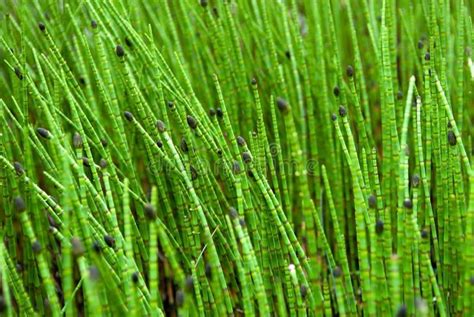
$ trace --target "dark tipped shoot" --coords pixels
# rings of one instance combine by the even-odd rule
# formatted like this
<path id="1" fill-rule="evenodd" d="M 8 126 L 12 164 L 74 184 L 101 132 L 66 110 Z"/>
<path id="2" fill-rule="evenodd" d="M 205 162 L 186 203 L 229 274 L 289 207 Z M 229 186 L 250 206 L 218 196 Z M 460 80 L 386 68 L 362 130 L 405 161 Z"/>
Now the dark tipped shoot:
<path id="1" fill-rule="evenodd" d="M 19 80 L 23 80 L 23 74 L 20 68 L 19 67 L 15 67 L 14 70 L 15 74 Z"/>
<path id="2" fill-rule="evenodd" d="M 83 158 L 82 156 L 82 162 L 84 167 L 90 168 L 91 165 L 89 160 L 88 158 L 84 156 Z"/>
<path id="3" fill-rule="evenodd" d="M 16 174 L 19 176 L 23 175 L 25 171 L 21 163 L 17 162 L 13 162 L 15 163 L 13 164 Z"/>
<path id="4" fill-rule="evenodd" d="M 99 167 L 100 165 L 101 169 L 106 169 L 107 165 L 108 165 L 106 160 L 102 158 L 99 162 Z"/>
<path id="5" fill-rule="evenodd" d="M 334 268 L 332 272 L 334 278 L 337 278 L 341 276 L 342 275 L 342 271 L 340 267 L 338 266 L 334 267 Z"/>
<path id="6" fill-rule="evenodd" d="M 448 141 L 451 146 L 455 146 L 457 143 L 457 139 L 455 133 L 451 130 L 449 130 L 447 134 Z"/>
<path id="7" fill-rule="evenodd" d="M 404 317 L 408 316 L 407 306 L 404 304 L 402 304 L 398 309 L 397 314 L 396 312 L 396 317 Z"/>
<path id="8" fill-rule="evenodd" d="M 71 240 L 72 252 L 75 257 L 79 257 L 83 255 L 85 251 L 84 247 L 81 240 L 77 237 L 73 237 Z"/>
<path id="9" fill-rule="evenodd" d="M 98 254 L 101 253 L 102 249 L 99 242 L 98 241 L 94 241 L 92 244 L 92 250 L 96 253 Z"/>
<path id="10" fill-rule="evenodd" d="M 406 209 L 411 209 L 413 208 L 413 204 L 411 199 L 408 198 L 404 200 L 403 204 Z"/>
<path id="11" fill-rule="evenodd" d="M 205 274 L 208 279 L 211 279 L 212 277 L 212 267 L 210 263 L 206 263 L 205 268 Z"/>
<path id="12" fill-rule="evenodd" d="M 108 235 L 105 235 L 104 237 L 104 241 L 108 247 L 113 248 L 115 247 L 115 240 L 112 236 Z"/>
<path id="13" fill-rule="evenodd" d="M 193 292 L 194 286 L 194 280 L 192 276 L 190 275 L 189 274 L 186 278 L 185 282 L 185 286 L 186 290 L 191 292 L 192 290 Z"/>
<path id="14" fill-rule="evenodd" d="M 415 189 L 416 188 L 419 186 L 420 182 L 420 178 L 418 174 L 414 174 L 412 178 L 412 185 Z"/>
<path id="15" fill-rule="evenodd" d="M 380 219 L 379 218 L 376 222 L 375 230 L 377 235 L 381 235 L 383 233 L 384 229 L 384 222 Z"/>
<path id="16" fill-rule="evenodd" d="M 402 100 L 403 98 L 403 93 L 400 89 L 397 93 L 397 100 Z"/>
<path id="17" fill-rule="evenodd" d="M 306 286 L 306 284 L 305 286 L 304 284 L 300 286 L 300 293 L 302 298 L 305 299 L 307 297 L 308 289 Z"/>
<path id="18" fill-rule="evenodd" d="M 156 219 L 157 215 L 155 209 L 152 204 L 151 206 L 149 203 L 144 206 L 144 211 L 147 218 L 152 221 Z"/>
<path id="19" fill-rule="evenodd" d="M 252 157 L 250 153 L 248 152 L 243 152 L 242 155 L 242 160 L 247 164 L 252 162 Z"/>
<path id="20" fill-rule="evenodd" d="M 341 117 L 345 117 L 347 114 L 347 109 L 342 105 L 340 105 L 339 108 L 339 114 Z"/>
<path id="21" fill-rule="evenodd" d="M 117 45 L 115 49 L 115 51 L 116 55 L 120 58 L 124 57 L 125 53 L 125 52 L 124 48 L 120 45 Z"/>
<path id="22" fill-rule="evenodd" d="M 37 240 L 35 240 L 32 244 L 32 250 L 34 254 L 39 254 L 41 252 L 42 248 L 41 243 Z"/>
<path id="23" fill-rule="evenodd" d="M 192 130 L 193 128 L 193 130 L 197 128 L 198 122 L 193 116 L 189 115 L 186 117 L 187 123 Z"/>
<path id="24" fill-rule="evenodd" d="M 236 209 L 234 208 L 236 207 L 230 207 L 229 210 L 229 214 L 232 219 L 235 219 L 238 215 L 238 213 Z"/>
<path id="25" fill-rule="evenodd" d="M 25 202 L 23 198 L 19 196 L 18 196 L 14 198 L 14 202 L 15 210 L 20 213 L 26 210 L 26 206 Z"/>
<path id="26" fill-rule="evenodd" d="M 180 148 L 183 153 L 187 153 L 189 150 L 188 145 L 185 138 L 183 137 L 181 140 L 180 144 Z"/>
<path id="27" fill-rule="evenodd" d="M 51 138 L 51 134 L 47 129 L 43 128 L 37 128 L 37 132 L 41 137 L 45 139 L 49 139 Z"/>
<path id="28" fill-rule="evenodd" d="M 245 140 L 242 136 L 238 136 L 237 139 L 237 144 L 241 147 L 245 146 L 246 145 L 246 141 Z"/>
<path id="29" fill-rule="evenodd" d="M 353 77 L 354 73 L 354 70 L 352 66 L 350 65 L 348 65 L 346 69 L 346 75 L 349 77 Z"/>
<path id="30" fill-rule="evenodd" d="M 100 272 L 98 268 L 95 266 L 90 266 L 88 269 L 89 277 L 92 281 L 96 281 L 99 280 L 100 276 Z"/>
<path id="31" fill-rule="evenodd" d="M 166 131 L 166 127 L 165 123 L 161 120 L 157 120 L 156 125 L 156 129 L 157 127 L 158 131 L 162 133 Z"/>
<path id="32" fill-rule="evenodd" d="M 276 101 L 277 106 L 279 110 L 283 113 L 285 113 L 289 112 L 290 108 L 290 107 L 287 101 L 281 97 L 278 97 Z"/>
<path id="33" fill-rule="evenodd" d="M 74 148 L 79 149 L 81 149 L 83 145 L 83 141 L 82 138 L 79 133 L 75 132 L 73 136 L 73 144 Z"/>
<path id="34" fill-rule="evenodd" d="M 223 119 L 223 111 L 219 106 L 216 110 L 217 117 L 221 119 L 222 117 Z"/>
<path id="35" fill-rule="evenodd" d="M 184 305 L 185 295 L 183 291 L 182 290 L 178 290 L 176 293 L 176 304 L 178 307 L 182 307 Z"/>
<path id="36" fill-rule="evenodd" d="M 429 233 L 427 229 L 423 229 L 421 232 L 421 236 L 424 240 L 425 239 L 429 237 Z"/>
<path id="37" fill-rule="evenodd" d="M 232 166 L 232 170 L 234 174 L 238 174 L 242 171 L 241 168 L 240 163 L 237 161 L 233 161 Z"/>
<path id="38" fill-rule="evenodd" d="M 139 273 L 135 271 L 134 273 L 133 271 L 131 278 L 132 276 L 132 281 L 135 285 L 136 284 L 139 282 Z"/>
<path id="39" fill-rule="evenodd" d="M 371 194 L 368 198 L 368 204 L 370 208 L 375 209 L 377 208 L 377 199 L 375 195 Z"/>
<path id="40" fill-rule="evenodd" d="M 127 111 L 126 112 L 125 110 L 124 115 L 127 120 L 127 121 L 132 122 L 134 118 L 131 112 Z"/>
<path id="41" fill-rule="evenodd" d="M 197 179 L 198 177 L 198 173 L 194 166 L 192 165 L 190 165 L 190 169 L 191 179 L 193 181 Z"/>

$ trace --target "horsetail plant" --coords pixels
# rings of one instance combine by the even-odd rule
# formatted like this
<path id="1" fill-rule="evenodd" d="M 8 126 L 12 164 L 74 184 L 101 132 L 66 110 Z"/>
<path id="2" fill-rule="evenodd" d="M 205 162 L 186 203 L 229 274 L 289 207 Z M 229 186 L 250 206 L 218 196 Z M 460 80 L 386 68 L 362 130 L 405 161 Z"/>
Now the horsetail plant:
<path id="1" fill-rule="evenodd" d="M 474 83 L 472 3 L 464 0 L 382 1 L 247 0 L 59 1 L 2 1 L 0 5 L 0 99 L 0 316 L 118 316 L 417 316 L 474 316 L 474 173 L 473 169 Z"/>

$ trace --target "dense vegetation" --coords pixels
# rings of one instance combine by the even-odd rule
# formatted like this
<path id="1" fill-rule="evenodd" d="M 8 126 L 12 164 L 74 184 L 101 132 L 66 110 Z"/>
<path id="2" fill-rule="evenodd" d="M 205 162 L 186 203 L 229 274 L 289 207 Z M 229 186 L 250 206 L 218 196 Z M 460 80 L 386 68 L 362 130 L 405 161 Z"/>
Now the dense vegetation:
<path id="1" fill-rule="evenodd" d="M 0 315 L 179 316 L 273 315 L 284 316 L 474 316 L 474 176 L 471 165 L 473 155 L 474 87 L 472 1 L 466 0 L 161 0 L 146 1 L 68 0 L 5 0 L 0 2 L 0 215 Z"/>

